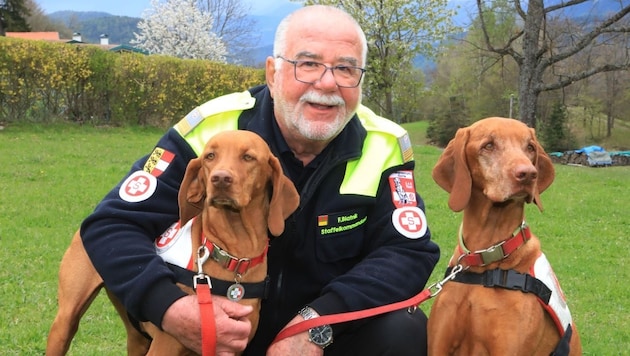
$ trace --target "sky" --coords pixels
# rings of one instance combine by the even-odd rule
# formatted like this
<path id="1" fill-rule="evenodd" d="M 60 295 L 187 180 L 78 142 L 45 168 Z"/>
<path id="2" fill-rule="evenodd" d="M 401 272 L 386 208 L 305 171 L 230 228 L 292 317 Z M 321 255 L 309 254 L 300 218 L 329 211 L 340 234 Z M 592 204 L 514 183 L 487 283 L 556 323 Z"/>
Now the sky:
<path id="1" fill-rule="evenodd" d="M 141 17 L 143 11 L 151 6 L 151 0 L 94 0 L 90 1 L 82 0 L 34 0 L 47 15 L 57 11 L 69 10 L 76 11 L 93 11 L 106 12 L 111 14 L 120 16 Z M 286 0 L 242 0 L 251 5 L 251 15 L 264 15 L 272 13 L 279 8 L 287 6 L 299 6 L 299 3 L 293 2 Z"/>

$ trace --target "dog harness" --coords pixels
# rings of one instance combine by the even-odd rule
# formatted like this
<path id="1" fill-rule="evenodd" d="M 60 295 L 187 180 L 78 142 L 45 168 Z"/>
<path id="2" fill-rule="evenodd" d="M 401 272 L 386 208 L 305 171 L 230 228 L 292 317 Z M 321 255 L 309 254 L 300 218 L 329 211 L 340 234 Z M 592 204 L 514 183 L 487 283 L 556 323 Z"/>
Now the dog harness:
<path id="1" fill-rule="evenodd" d="M 268 294 L 269 282 L 267 277 L 262 282 L 252 283 L 241 283 L 238 279 L 250 268 L 263 262 L 267 252 L 267 247 L 261 255 L 251 259 L 234 257 L 225 250 L 203 238 L 203 243 L 208 249 L 208 258 L 215 261 L 224 268 L 235 273 L 235 281 L 227 281 L 209 277 L 212 285 L 212 294 L 226 296 L 232 300 L 239 300 L 243 298 L 266 298 Z M 192 248 L 192 225 L 195 217 L 182 226 L 180 221 L 176 222 L 163 233 L 155 242 L 156 253 L 164 260 L 175 275 L 178 282 L 193 288 L 193 280 L 197 273 L 193 271 L 196 253 Z"/>
<path id="2" fill-rule="evenodd" d="M 463 271 L 459 273 L 453 273 L 454 267 L 448 267 L 445 276 L 452 276 L 451 280 L 462 283 L 481 285 L 485 287 L 494 287 L 512 290 L 519 290 L 525 293 L 533 293 L 552 319 L 562 338 L 552 355 L 569 355 L 569 345 L 572 333 L 572 317 L 557 278 L 546 257 L 542 251 L 528 273 L 521 273 L 514 270 L 493 269 L 478 273 Z M 461 255 L 456 263 L 460 270 L 462 266 L 485 266 L 491 263 L 499 261 L 507 257 L 530 240 L 532 236 L 529 226 L 523 221 L 515 230 L 509 238 L 486 249 L 472 252 L 465 247 L 462 230 L 460 225 L 458 250 Z M 452 258 L 448 265 L 454 264 Z"/>

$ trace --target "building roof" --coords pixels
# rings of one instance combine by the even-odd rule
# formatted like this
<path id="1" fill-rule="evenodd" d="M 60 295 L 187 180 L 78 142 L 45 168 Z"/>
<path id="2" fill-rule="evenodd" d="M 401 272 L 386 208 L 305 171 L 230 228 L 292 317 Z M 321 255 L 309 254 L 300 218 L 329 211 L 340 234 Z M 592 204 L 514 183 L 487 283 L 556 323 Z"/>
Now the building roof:
<path id="1" fill-rule="evenodd" d="M 80 46 L 97 46 L 104 50 L 107 50 L 115 52 L 129 52 L 142 53 L 148 56 L 149 52 L 136 47 L 124 44 L 119 45 L 111 44 L 94 44 L 80 41 L 80 36 L 72 39 L 60 39 L 58 32 L 6 32 L 6 36 L 16 38 L 31 40 L 42 40 L 54 42 L 59 42 L 77 45 Z"/>
<path id="2" fill-rule="evenodd" d="M 108 50 L 115 52 L 130 52 L 141 53 L 147 55 L 149 54 L 149 52 L 145 50 L 135 47 L 128 45 L 123 44 L 111 48 Z"/>
<path id="3" fill-rule="evenodd" d="M 6 32 L 6 37 L 10 37 L 17 38 L 35 40 L 49 40 L 56 41 L 60 40 L 59 33 L 57 32 Z"/>

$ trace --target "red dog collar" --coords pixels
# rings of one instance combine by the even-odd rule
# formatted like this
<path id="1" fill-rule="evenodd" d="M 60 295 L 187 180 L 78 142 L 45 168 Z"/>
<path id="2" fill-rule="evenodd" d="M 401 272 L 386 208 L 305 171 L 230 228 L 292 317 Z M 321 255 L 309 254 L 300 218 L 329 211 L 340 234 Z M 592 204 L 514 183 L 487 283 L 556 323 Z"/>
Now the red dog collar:
<path id="1" fill-rule="evenodd" d="M 507 257 L 530 239 L 532 235 L 528 225 L 524 221 L 516 229 L 510 238 L 483 250 L 472 252 L 467 249 L 464 244 L 463 237 L 462 228 L 460 227 L 458 248 L 461 255 L 458 262 L 462 262 L 467 266 L 484 266 L 501 260 Z"/>
<path id="2" fill-rule="evenodd" d="M 239 275 L 245 274 L 250 267 L 253 267 L 263 262 L 266 256 L 268 248 L 268 244 L 261 254 L 254 258 L 238 258 L 232 255 L 212 242 L 203 237 L 204 244 L 208 249 L 210 258 L 215 261 L 224 268 Z"/>

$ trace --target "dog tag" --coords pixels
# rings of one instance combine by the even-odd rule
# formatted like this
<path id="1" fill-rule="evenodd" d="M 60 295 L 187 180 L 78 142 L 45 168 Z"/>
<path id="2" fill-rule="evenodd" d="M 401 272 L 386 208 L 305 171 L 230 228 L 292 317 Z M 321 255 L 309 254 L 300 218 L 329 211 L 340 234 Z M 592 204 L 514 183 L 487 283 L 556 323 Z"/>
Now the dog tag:
<path id="1" fill-rule="evenodd" d="M 245 292 L 244 286 L 239 283 L 235 283 L 230 286 L 227 291 L 227 298 L 232 301 L 236 302 L 240 301 L 243 297 Z"/>

